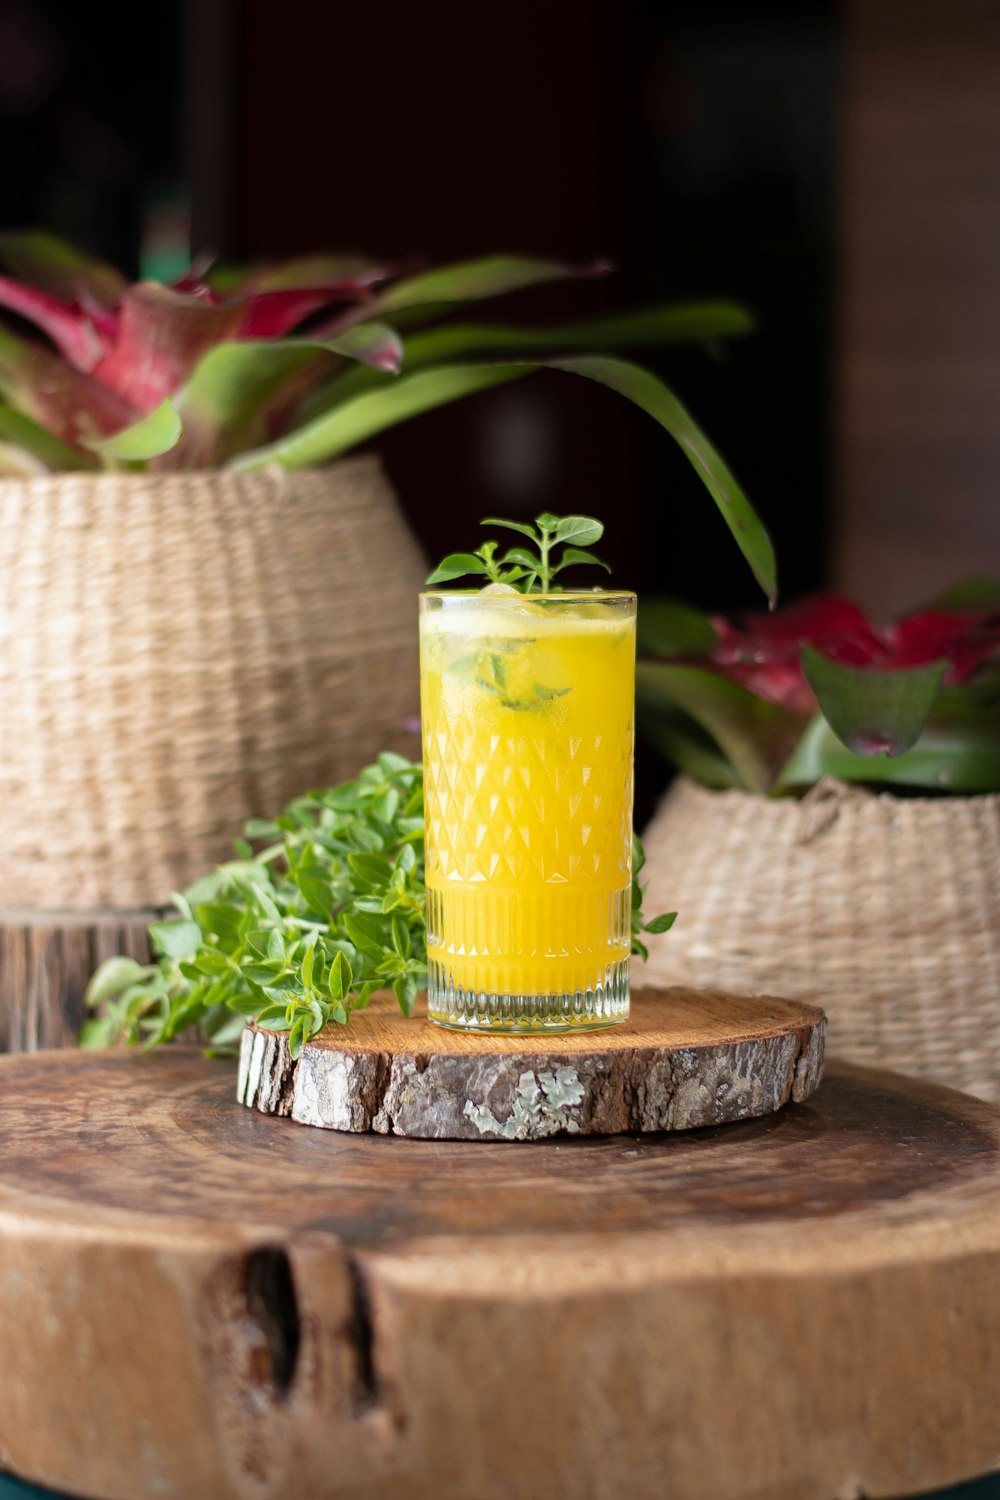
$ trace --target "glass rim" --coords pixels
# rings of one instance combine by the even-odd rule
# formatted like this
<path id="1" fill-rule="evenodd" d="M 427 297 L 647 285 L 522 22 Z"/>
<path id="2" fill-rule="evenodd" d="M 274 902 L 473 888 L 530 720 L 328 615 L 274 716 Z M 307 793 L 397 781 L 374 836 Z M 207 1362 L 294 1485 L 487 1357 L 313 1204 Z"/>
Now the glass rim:
<path id="1" fill-rule="evenodd" d="M 508 594 L 487 594 L 481 589 L 422 590 L 419 595 L 420 601 L 438 600 L 460 605 L 466 605 L 477 602 L 483 607 L 504 606 L 523 606 L 525 599 L 534 604 L 554 604 L 562 602 L 580 603 L 637 601 L 637 593 L 629 590 L 566 590 L 558 592 L 522 594 L 517 592 Z"/>

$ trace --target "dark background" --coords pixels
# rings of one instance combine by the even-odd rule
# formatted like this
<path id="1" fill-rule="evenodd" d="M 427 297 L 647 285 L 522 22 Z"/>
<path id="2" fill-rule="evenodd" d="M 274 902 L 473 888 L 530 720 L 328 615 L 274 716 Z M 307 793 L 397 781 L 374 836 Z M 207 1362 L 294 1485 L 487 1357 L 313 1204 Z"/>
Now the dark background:
<path id="1" fill-rule="evenodd" d="M 528 293 L 504 309 L 543 317 L 671 298 L 724 295 L 745 301 L 760 316 L 760 334 L 712 353 L 685 351 L 651 357 L 714 437 L 776 534 L 786 593 L 822 581 L 827 510 L 834 91 L 839 39 L 831 5 L 509 0 L 489 13 L 452 0 L 428 6 L 345 7 L 309 0 L 161 4 L 140 43 L 134 5 L 47 0 L 0 0 L 0 93 L 8 223 L 45 223 L 138 272 L 141 244 L 168 252 L 190 206 L 190 243 L 243 259 L 339 245 L 442 260 L 510 248 L 582 261 L 609 256 L 618 269 L 606 282 Z M 432 415 L 379 441 L 405 506 L 431 553 L 472 542 L 481 514 L 576 510 L 606 516 L 618 583 L 683 593 L 709 604 L 757 603 L 756 589 L 707 496 L 677 449 L 618 397 L 563 376 L 547 375 Z"/>

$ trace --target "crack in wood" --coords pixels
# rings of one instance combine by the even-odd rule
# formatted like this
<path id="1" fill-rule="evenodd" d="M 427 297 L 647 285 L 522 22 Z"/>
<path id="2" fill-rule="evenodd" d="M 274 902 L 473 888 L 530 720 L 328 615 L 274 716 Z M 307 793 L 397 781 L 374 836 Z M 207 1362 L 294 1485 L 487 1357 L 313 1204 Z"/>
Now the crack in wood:
<path id="1" fill-rule="evenodd" d="M 263 1343 L 255 1349 L 254 1373 L 259 1383 L 270 1385 L 279 1401 L 287 1397 L 295 1377 L 301 1341 L 301 1325 L 293 1276 L 287 1252 L 281 1246 L 268 1246 L 252 1251 L 247 1257 L 243 1271 L 247 1313 L 263 1336 Z"/>
<path id="2" fill-rule="evenodd" d="M 346 1264 L 350 1296 L 350 1312 L 345 1331 L 352 1358 L 353 1375 L 351 1396 L 353 1415 L 360 1416 L 381 1404 L 383 1393 L 374 1358 L 375 1337 L 368 1281 L 359 1257 L 353 1253 L 347 1253 Z"/>

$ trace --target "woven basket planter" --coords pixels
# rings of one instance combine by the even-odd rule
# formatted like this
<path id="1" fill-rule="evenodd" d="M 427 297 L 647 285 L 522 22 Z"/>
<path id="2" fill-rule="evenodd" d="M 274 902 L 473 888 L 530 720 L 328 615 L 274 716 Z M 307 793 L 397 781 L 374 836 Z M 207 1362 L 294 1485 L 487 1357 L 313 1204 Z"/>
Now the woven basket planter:
<path id="1" fill-rule="evenodd" d="M 425 568 L 377 460 L 366 457 L 303 473 L 67 475 L 0 482 L 0 908 L 133 910 L 165 904 L 171 893 L 228 856 L 247 816 L 275 814 L 293 795 L 349 777 L 385 745 L 415 750 L 417 739 L 403 727 L 418 708 L 416 598 Z"/>
<path id="2" fill-rule="evenodd" d="M 933 798 L 879 795 L 831 781 L 820 785 L 801 801 L 770 799 L 738 791 L 711 792 L 681 777 L 669 792 L 644 836 L 648 856 L 649 910 L 678 909 L 678 921 L 670 936 L 653 945 L 648 977 L 655 980 L 765 992 L 822 1003 L 830 1018 L 830 1046 L 837 1055 L 933 1079 L 989 1099 L 1000 1098 L 1000 796 Z"/>

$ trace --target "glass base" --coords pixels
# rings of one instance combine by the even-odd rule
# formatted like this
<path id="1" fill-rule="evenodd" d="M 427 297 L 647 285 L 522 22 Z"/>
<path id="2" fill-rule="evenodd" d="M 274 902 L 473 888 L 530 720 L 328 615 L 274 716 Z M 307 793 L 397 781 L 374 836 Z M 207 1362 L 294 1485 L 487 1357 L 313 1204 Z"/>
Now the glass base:
<path id="1" fill-rule="evenodd" d="M 449 1029 L 507 1034 L 540 1034 L 597 1031 L 621 1024 L 629 1018 L 629 963 L 628 959 L 607 966 L 599 982 L 591 988 L 558 994 L 504 994 L 470 991 L 457 986 L 446 967 L 431 960 L 428 967 L 428 1016 L 433 1023 Z"/>

